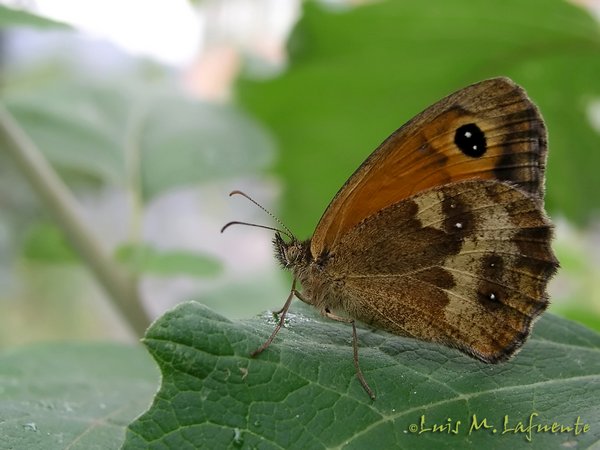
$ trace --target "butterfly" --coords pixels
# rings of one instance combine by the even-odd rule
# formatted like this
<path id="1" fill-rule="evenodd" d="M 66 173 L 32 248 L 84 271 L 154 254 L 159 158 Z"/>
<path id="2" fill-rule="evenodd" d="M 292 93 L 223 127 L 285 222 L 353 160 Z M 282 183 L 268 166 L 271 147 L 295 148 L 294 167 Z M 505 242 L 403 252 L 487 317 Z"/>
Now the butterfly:
<path id="1" fill-rule="evenodd" d="M 277 260 L 294 275 L 291 291 L 279 315 L 279 321 L 271 336 L 254 352 L 253 357 L 267 349 L 283 325 L 285 316 L 294 296 L 315 308 L 330 319 L 352 325 L 354 362 L 358 379 L 369 396 L 376 398 L 359 365 L 356 321 L 396 334 L 449 346 L 486 363 L 506 361 L 519 350 L 530 333 L 533 322 L 548 306 L 547 284 L 559 266 L 551 247 L 553 227 L 544 210 L 544 186 L 547 151 L 547 131 L 540 112 L 522 88 L 505 76 L 483 81 L 461 89 L 429 107 L 389 136 L 346 181 L 326 209 L 311 239 L 300 241 L 284 226 L 284 230 L 258 225 L 277 231 L 273 241 Z M 235 191 L 258 204 L 243 192 Z"/>

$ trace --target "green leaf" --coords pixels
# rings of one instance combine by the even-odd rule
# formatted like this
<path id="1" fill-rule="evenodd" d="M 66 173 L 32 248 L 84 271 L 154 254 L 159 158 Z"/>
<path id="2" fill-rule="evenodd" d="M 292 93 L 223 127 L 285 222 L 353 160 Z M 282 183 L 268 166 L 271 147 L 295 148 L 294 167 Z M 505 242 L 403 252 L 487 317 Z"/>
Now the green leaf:
<path id="1" fill-rule="evenodd" d="M 568 319 L 573 320 L 588 327 L 593 330 L 600 331 L 600 315 L 593 310 L 585 309 L 580 306 L 586 303 L 586 302 L 582 300 L 578 302 L 577 296 L 571 299 L 571 303 L 567 305 L 563 305 L 553 308 L 555 312 Z"/>
<path id="2" fill-rule="evenodd" d="M 158 383 L 158 374 L 149 357 L 141 348 L 107 343 L 79 344 L 42 344 L 0 352 L 0 447 L 8 449 L 50 450 L 57 449 L 100 449 L 117 448 L 123 442 L 125 426 L 146 408 Z"/>
<path id="3" fill-rule="evenodd" d="M 215 276 L 221 271 L 222 267 L 220 261 L 207 255 L 185 251 L 160 251 L 149 245 L 123 245 L 117 251 L 117 259 L 124 263 L 135 273 L 146 273 L 165 276 L 185 274 L 201 277 Z"/>
<path id="4" fill-rule="evenodd" d="M 271 164 L 274 154 L 274 146 L 269 137 L 257 123 L 233 106 L 211 104 L 189 99 L 167 82 L 147 82 L 139 74 L 130 80 L 101 80 L 64 77 L 57 81 L 22 89 L 10 83 L 4 98 L 11 112 L 53 165 L 72 176 L 126 187 L 146 202 L 169 189 L 226 178 L 239 177 L 253 173 Z"/>
<path id="5" fill-rule="evenodd" d="M 582 221 L 600 206 L 600 196 L 589 195 L 600 190 L 598 136 L 589 123 L 588 109 L 600 93 L 600 28 L 597 21 L 581 9 L 563 0 L 454 1 L 433 0 L 425 2 L 380 1 L 334 14 L 313 2 L 305 2 L 304 14 L 290 42 L 291 58 L 288 70 L 276 80 L 241 82 L 238 89 L 244 106 L 272 129 L 282 150 L 277 169 L 289 187 L 285 193 L 283 217 L 298 235 L 310 235 L 328 203 L 347 178 L 388 135 L 422 110 L 453 91 L 480 80 L 501 75 L 509 76 L 524 87 L 539 106 L 547 122 L 550 138 L 546 201 L 550 210 L 564 212 L 569 218 Z"/>
<path id="6" fill-rule="evenodd" d="M 25 240 L 23 254 L 31 260 L 60 263 L 75 263 L 77 259 L 63 232 L 55 225 L 47 222 L 39 222 L 31 225 Z"/>
<path id="7" fill-rule="evenodd" d="M 600 336 L 572 322 L 547 314 L 536 324 L 533 335 L 524 348 L 511 362 L 487 366 L 452 349 L 371 330 L 359 329 L 361 367 L 379 397 L 372 403 L 357 381 L 352 361 L 351 328 L 344 324 L 321 320 L 307 307 L 296 309 L 272 346 L 255 359 L 248 357 L 271 333 L 275 322 L 271 315 L 233 323 L 192 301 L 179 306 L 156 321 L 148 331 L 144 342 L 162 370 L 162 385 L 150 410 L 129 426 L 124 448 L 333 448 L 485 448 L 510 449 L 527 446 L 527 433 L 502 433 L 504 416 L 508 416 L 508 428 L 514 428 L 518 421 L 528 422 L 532 414 L 535 423 L 572 425 L 577 420 L 590 426 L 587 431 L 555 433 L 533 431 L 527 448 L 587 448 L 600 440 L 600 407 Z M 427 425 L 461 422 L 457 434 L 446 432 L 411 432 L 414 423 L 418 429 L 422 415 Z M 473 416 L 498 430 L 480 429 L 469 434 L 469 425 Z"/>
<path id="8" fill-rule="evenodd" d="M 7 7 L 3 5 L 0 5 L 0 28 L 19 27 L 29 27 L 43 29 L 66 29 L 71 28 L 70 25 L 32 14 L 26 11 Z"/>

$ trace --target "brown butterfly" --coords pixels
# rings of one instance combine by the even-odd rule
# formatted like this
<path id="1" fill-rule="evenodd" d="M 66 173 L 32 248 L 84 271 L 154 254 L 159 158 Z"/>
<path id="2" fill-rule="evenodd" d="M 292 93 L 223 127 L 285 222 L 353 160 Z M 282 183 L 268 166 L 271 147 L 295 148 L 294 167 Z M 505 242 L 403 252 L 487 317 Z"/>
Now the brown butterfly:
<path id="1" fill-rule="evenodd" d="M 259 354 L 269 346 L 280 329 L 294 296 L 315 307 L 327 318 L 352 324 L 354 359 L 358 379 L 371 398 L 376 398 L 358 365 L 358 347 L 355 319 L 395 334 L 438 343 L 455 348 L 486 363 L 495 363 L 509 359 L 524 343 L 534 321 L 548 306 L 546 285 L 559 266 L 551 248 L 552 226 L 544 211 L 543 201 L 547 143 L 546 129 L 540 113 L 521 87 L 507 78 L 495 78 L 474 84 L 452 94 L 426 109 L 387 138 L 355 172 L 341 188 L 325 211 L 311 239 L 301 242 L 284 226 L 286 231 L 276 230 L 274 241 L 277 259 L 294 274 L 291 292 L 281 311 L 279 323 L 270 337 L 252 356 Z M 304 287 L 301 292 L 296 289 L 297 281 Z"/>

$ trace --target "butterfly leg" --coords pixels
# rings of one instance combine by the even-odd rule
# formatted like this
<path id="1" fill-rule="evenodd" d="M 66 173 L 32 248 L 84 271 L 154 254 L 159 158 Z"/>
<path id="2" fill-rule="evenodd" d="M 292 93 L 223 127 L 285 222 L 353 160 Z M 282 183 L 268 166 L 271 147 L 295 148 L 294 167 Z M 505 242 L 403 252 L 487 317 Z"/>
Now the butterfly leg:
<path id="1" fill-rule="evenodd" d="M 355 320 L 350 318 L 341 317 L 334 314 L 329 311 L 329 309 L 325 309 L 325 316 L 331 319 L 339 322 L 348 323 L 352 324 L 353 336 L 353 341 L 354 363 L 357 377 L 361 384 L 364 389 L 372 400 L 375 400 L 375 395 L 373 391 L 368 384 L 359 365 L 358 354 L 358 341 Z"/>
<path id="2" fill-rule="evenodd" d="M 282 327 L 284 323 L 285 317 L 289 308 L 294 297 L 299 295 L 299 294 L 295 287 L 296 285 L 296 279 L 294 279 L 292 285 L 290 293 L 283 307 L 278 311 L 273 313 L 276 315 L 280 315 L 278 323 L 269 338 L 257 349 L 251 353 L 251 357 L 254 357 L 258 355 L 268 348 Z"/>

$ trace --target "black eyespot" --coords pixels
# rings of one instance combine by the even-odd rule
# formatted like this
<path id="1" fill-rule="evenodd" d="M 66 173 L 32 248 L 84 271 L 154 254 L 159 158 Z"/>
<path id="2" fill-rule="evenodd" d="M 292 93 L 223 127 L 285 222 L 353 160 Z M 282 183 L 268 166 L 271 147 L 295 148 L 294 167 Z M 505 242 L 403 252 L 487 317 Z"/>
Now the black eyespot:
<path id="1" fill-rule="evenodd" d="M 473 157 L 480 157 L 486 152 L 487 146 L 485 135 L 479 127 L 475 123 L 471 123 L 462 126 L 457 129 L 455 135 L 454 142 L 465 155 Z"/>

